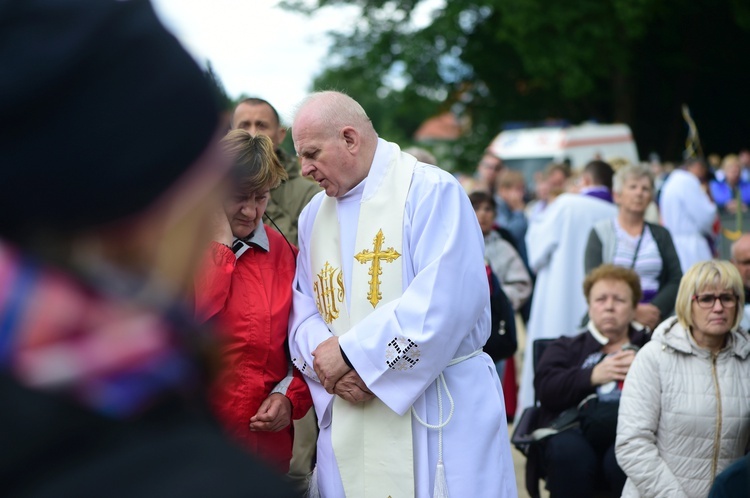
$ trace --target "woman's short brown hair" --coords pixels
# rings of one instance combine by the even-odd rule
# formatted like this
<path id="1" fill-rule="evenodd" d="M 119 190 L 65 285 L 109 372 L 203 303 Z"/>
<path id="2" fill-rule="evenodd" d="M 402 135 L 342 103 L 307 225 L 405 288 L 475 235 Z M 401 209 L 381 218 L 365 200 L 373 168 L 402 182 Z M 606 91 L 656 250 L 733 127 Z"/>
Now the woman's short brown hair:
<path id="1" fill-rule="evenodd" d="M 274 189 L 284 180 L 288 178 L 286 171 L 279 161 L 272 142 L 270 138 L 264 135 L 253 136 L 243 129 L 236 129 L 229 132 L 221 141 L 223 149 L 233 163 L 232 170 L 233 187 L 245 192 L 257 192 L 267 188 Z"/>
<path id="2" fill-rule="evenodd" d="M 583 284 L 584 294 L 588 303 L 591 290 L 595 283 L 602 280 L 608 280 L 621 281 L 627 284 L 631 290 L 633 307 L 636 307 L 642 297 L 642 291 L 640 282 L 640 278 L 636 272 L 628 268 L 608 264 L 604 264 L 592 270 L 585 278 Z"/>

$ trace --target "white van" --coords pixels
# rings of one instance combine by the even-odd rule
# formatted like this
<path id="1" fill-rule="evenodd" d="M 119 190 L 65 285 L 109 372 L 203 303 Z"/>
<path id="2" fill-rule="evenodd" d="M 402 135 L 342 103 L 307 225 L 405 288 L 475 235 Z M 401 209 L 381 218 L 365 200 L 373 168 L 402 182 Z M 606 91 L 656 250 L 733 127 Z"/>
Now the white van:
<path id="1" fill-rule="evenodd" d="M 528 189 L 533 189 L 535 173 L 544 170 L 550 162 L 567 162 L 574 171 L 582 169 L 590 160 L 597 158 L 605 160 L 624 159 L 634 164 L 639 162 L 638 152 L 629 126 L 622 124 L 595 124 L 588 123 L 577 126 L 530 128 L 507 130 L 499 133 L 487 149 L 502 159 L 505 166 L 523 172 Z"/>

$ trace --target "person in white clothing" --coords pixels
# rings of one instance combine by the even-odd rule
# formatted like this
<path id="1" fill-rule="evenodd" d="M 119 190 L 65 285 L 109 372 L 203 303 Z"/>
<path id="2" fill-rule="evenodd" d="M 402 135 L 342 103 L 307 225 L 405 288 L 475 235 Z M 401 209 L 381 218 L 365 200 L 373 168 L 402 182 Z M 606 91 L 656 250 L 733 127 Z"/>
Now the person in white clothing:
<path id="1" fill-rule="evenodd" d="M 300 247 L 290 323 L 290 350 L 293 362 L 306 376 L 314 401 L 320 429 L 317 451 L 317 466 L 310 486 L 323 497 L 451 496 L 515 497 L 517 493 L 508 436 L 502 390 L 491 359 L 481 351 L 490 331 L 490 308 L 483 254 L 483 238 L 471 205 L 460 184 L 448 172 L 420 162 L 391 143 L 379 139 L 365 111 L 353 99 L 336 91 L 312 94 L 301 104 L 292 128 L 295 147 L 301 159 L 303 175 L 311 176 L 323 189 L 302 212 L 299 224 Z"/>
<path id="2" fill-rule="evenodd" d="M 740 322 L 742 329 L 746 331 L 750 330 L 750 304 L 747 304 L 748 294 L 750 291 L 750 234 L 742 234 L 739 239 L 732 244 L 730 249 L 731 255 L 731 261 L 738 270 L 742 279 L 746 299 L 746 303 L 743 309 L 743 316 Z"/>
<path id="3" fill-rule="evenodd" d="M 712 227 L 717 215 L 717 208 L 702 185 L 700 180 L 707 175 L 707 167 L 701 159 L 689 159 L 682 169 L 676 169 L 669 175 L 662 188 L 660 199 L 660 206 L 663 225 L 670 231 L 679 259 L 683 273 L 695 263 L 713 258 L 709 241 L 712 236 Z"/>
<path id="4" fill-rule="evenodd" d="M 532 219 L 526 236 L 529 264 L 537 276 L 532 301 L 530 318 L 527 328 L 525 355 L 523 365 L 517 413 L 520 417 L 523 409 L 534 404 L 534 377 L 532 355 L 534 341 L 543 338 L 554 338 L 576 334 L 587 309 L 586 299 L 579 291 L 585 278 L 584 263 L 585 250 L 591 229 L 597 221 L 616 217 L 617 209 L 614 204 L 603 199 L 610 196 L 612 174 L 611 167 L 603 161 L 592 161 L 584 168 L 591 170 L 587 176 L 594 180 L 584 194 L 562 194 L 552 201 L 540 216 Z M 601 178 L 610 180 L 609 186 L 598 183 Z"/>

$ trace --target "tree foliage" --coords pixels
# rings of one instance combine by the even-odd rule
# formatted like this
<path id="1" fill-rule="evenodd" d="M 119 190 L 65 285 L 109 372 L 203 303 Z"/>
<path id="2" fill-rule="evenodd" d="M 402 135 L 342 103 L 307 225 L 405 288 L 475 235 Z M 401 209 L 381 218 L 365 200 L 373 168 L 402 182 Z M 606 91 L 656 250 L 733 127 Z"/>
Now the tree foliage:
<path id="1" fill-rule="evenodd" d="M 750 100 L 744 96 L 750 84 L 750 65 L 745 61 L 750 50 L 750 5 L 740 0 L 487 0 L 404 0 L 286 0 L 285 7 L 304 12 L 335 5 L 355 5 L 361 9 L 361 22 L 332 34 L 334 41 L 326 69 L 314 80 L 315 89 L 332 88 L 344 90 L 361 102 L 382 134 L 396 141 L 407 141 L 422 119 L 449 109 L 472 121 L 472 133 L 460 144 L 465 166 L 473 166 L 481 150 L 507 121 L 539 121 L 554 118 L 577 122 L 589 119 L 625 122 L 632 126 L 643 156 L 652 150 L 678 160 L 685 131 L 679 110 L 682 103 L 690 104 L 708 150 L 723 153 L 750 146 Z M 436 6 L 428 23 L 418 27 L 412 22 L 416 12 L 427 4 Z"/>

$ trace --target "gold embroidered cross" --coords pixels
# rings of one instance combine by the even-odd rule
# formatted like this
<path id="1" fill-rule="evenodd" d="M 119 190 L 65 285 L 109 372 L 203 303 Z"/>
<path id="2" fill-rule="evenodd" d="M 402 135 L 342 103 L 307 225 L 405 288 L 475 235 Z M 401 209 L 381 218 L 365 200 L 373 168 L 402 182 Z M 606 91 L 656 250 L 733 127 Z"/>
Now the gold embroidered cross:
<path id="1" fill-rule="evenodd" d="M 369 282 L 370 286 L 370 290 L 366 296 L 374 308 L 382 298 L 382 294 L 380 291 L 380 281 L 379 276 L 382 275 L 382 269 L 380 263 L 381 260 L 389 263 L 395 261 L 401 255 L 391 247 L 382 252 L 384 237 L 381 228 L 374 239 L 374 251 L 370 252 L 367 248 L 354 256 L 356 260 L 363 264 L 370 262 L 372 263 L 368 273 L 372 277 Z"/>

